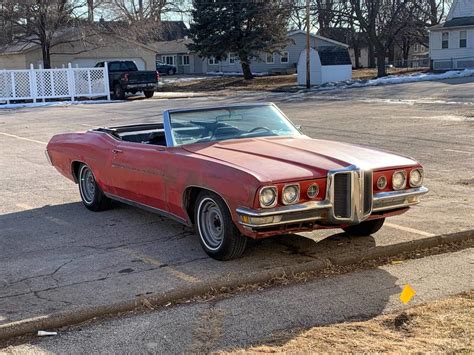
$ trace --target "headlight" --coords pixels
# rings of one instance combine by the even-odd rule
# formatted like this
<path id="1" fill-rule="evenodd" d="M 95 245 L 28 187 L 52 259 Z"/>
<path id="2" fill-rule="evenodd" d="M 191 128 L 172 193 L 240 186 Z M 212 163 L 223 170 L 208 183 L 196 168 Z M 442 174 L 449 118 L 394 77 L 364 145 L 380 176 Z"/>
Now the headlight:
<path id="1" fill-rule="evenodd" d="M 386 188 L 387 184 L 387 178 L 383 175 L 377 179 L 377 188 L 380 190 L 382 190 Z"/>
<path id="2" fill-rule="evenodd" d="M 422 185 L 423 181 L 423 169 L 418 169 L 420 168 L 411 170 L 410 175 L 409 182 L 411 187 L 418 187 Z"/>
<path id="3" fill-rule="evenodd" d="M 317 183 L 315 183 L 311 185 L 308 187 L 307 193 L 307 196 L 312 199 L 312 198 L 316 197 L 319 193 L 319 187 Z"/>
<path id="4" fill-rule="evenodd" d="M 286 205 L 294 204 L 294 203 L 298 202 L 299 198 L 299 185 L 287 185 L 283 188 L 282 195 L 282 202 Z"/>
<path id="5" fill-rule="evenodd" d="M 276 205 L 277 201 L 277 191 L 276 187 L 265 187 L 260 190 L 259 197 L 259 199 L 261 207 L 266 208 L 274 207 Z"/>
<path id="6" fill-rule="evenodd" d="M 406 175 L 405 171 L 396 171 L 392 176 L 392 185 L 394 190 L 400 190 L 405 188 L 406 186 Z"/>

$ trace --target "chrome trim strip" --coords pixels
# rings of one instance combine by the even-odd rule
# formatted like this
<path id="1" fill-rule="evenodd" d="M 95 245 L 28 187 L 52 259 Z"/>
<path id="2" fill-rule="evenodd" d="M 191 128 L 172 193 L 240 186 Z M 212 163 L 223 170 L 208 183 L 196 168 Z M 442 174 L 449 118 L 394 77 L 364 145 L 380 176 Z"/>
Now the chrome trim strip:
<path id="1" fill-rule="evenodd" d="M 130 205 L 134 207 L 140 208 L 147 211 L 158 214 L 163 216 L 174 220 L 182 224 L 189 226 L 189 223 L 184 219 L 167 211 L 162 210 L 158 208 L 143 204 L 140 203 L 135 201 L 120 197 L 116 195 L 104 192 L 105 196 L 106 196 L 111 199 Z"/>
<path id="2" fill-rule="evenodd" d="M 310 221 L 316 221 L 321 220 L 324 218 L 320 216 L 314 216 L 312 217 L 305 218 L 301 219 L 298 219 L 286 221 L 282 221 L 273 223 L 263 224 L 255 224 L 247 223 L 240 221 L 238 222 L 242 225 L 246 227 L 249 227 L 253 229 L 257 229 L 267 227 L 282 225 L 288 224 L 299 223 Z"/>
<path id="3" fill-rule="evenodd" d="M 419 187 L 410 189 L 401 191 L 402 190 L 386 192 L 382 192 L 374 194 L 373 203 L 373 212 L 376 212 L 390 210 L 406 207 L 418 204 L 419 201 L 408 203 L 404 201 L 407 197 L 421 196 L 429 192 L 429 189 L 424 186 Z M 395 204 L 377 207 L 377 205 L 383 204 L 394 199 Z M 400 203 L 399 200 L 403 200 Z"/>
<path id="4" fill-rule="evenodd" d="M 176 146 L 174 139 L 172 135 L 171 128 L 170 114 L 170 110 L 165 110 L 163 113 L 163 123 L 165 135 L 165 138 L 167 147 L 172 147 Z"/>
<path id="5" fill-rule="evenodd" d="M 242 215 L 246 215 L 250 217 L 268 217 L 278 215 L 300 212 L 304 212 L 308 211 L 325 209 L 329 209 L 333 206 L 326 200 L 322 201 L 312 201 L 300 204 L 286 206 L 272 209 L 262 210 L 256 210 L 244 207 L 240 207 L 236 210 L 238 214 Z M 285 223 L 291 223 L 291 221 L 285 221 Z"/>

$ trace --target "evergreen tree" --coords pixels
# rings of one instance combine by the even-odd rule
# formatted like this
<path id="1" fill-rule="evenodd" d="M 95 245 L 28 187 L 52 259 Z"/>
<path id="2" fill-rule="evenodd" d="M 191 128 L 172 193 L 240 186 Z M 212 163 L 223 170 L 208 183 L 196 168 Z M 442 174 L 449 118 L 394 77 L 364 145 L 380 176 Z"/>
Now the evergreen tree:
<path id="1" fill-rule="evenodd" d="M 194 43 L 189 46 L 190 50 L 197 51 L 201 57 L 214 57 L 218 60 L 224 59 L 231 53 L 239 58 L 244 76 L 247 80 L 253 78 L 250 67 L 250 59 L 257 58 L 264 52 L 277 52 L 287 44 L 287 27 L 290 9 L 286 1 L 268 0 L 193 0 L 193 22 L 190 27 L 190 36 Z"/>

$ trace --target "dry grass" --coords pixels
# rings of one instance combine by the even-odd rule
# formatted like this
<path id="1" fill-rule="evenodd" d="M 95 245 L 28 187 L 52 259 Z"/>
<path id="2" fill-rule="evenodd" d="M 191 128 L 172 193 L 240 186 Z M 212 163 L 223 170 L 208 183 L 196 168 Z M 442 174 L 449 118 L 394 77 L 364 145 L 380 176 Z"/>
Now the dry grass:
<path id="1" fill-rule="evenodd" d="M 252 80 L 247 81 L 241 77 L 221 77 L 209 78 L 205 80 L 196 80 L 181 82 L 168 83 L 159 89 L 159 91 L 166 92 L 202 92 L 228 90 L 263 91 L 298 90 L 297 83 L 297 75 L 273 75 L 275 76 L 256 77 Z M 353 71 L 353 79 L 372 79 L 377 77 L 377 69 L 358 69 Z M 407 69 L 392 68 L 388 69 L 388 74 L 406 74 L 421 71 L 418 69 Z"/>
<path id="2" fill-rule="evenodd" d="M 344 323 L 321 327 L 317 327 L 304 331 L 285 332 L 274 336 L 262 343 L 266 344 L 246 349 L 238 349 L 230 353 L 308 353 L 312 352 L 325 353 L 340 353 L 355 352 L 359 353 L 374 352 L 389 352 L 393 353 L 414 352 L 473 353 L 474 319 L 474 290 L 451 298 L 414 307 L 405 311 L 382 316 L 363 322 Z"/>

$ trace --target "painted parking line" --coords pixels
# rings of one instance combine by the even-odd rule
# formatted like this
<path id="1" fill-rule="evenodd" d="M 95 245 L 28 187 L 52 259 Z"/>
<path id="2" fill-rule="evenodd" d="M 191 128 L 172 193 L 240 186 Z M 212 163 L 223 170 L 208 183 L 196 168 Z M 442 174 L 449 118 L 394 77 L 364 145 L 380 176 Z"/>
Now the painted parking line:
<path id="1" fill-rule="evenodd" d="M 122 248 L 126 253 L 132 256 L 137 258 L 143 262 L 150 265 L 161 267 L 166 270 L 171 274 L 176 277 L 184 281 L 191 283 L 197 283 L 201 281 L 197 278 L 177 270 L 172 267 L 165 264 L 161 262 L 157 259 L 147 256 L 130 249 L 126 248 Z"/>
<path id="2" fill-rule="evenodd" d="M 1 135 L 9 137 L 14 138 L 21 140 L 23 140 L 40 144 L 45 145 L 47 145 L 47 143 L 41 141 L 28 138 L 15 135 L 6 133 L 4 132 L 0 132 L 0 136 Z"/>
<path id="3" fill-rule="evenodd" d="M 416 234 L 421 235 L 427 237 L 433 237 L 436 235 L 434 234 L 416 229 L 408 227 L 397 225 L 398 224 L 388 223 L 387 222 L 383 224 L 385 225 L 383 226 L 388 226 L 388 227 Z"/>

